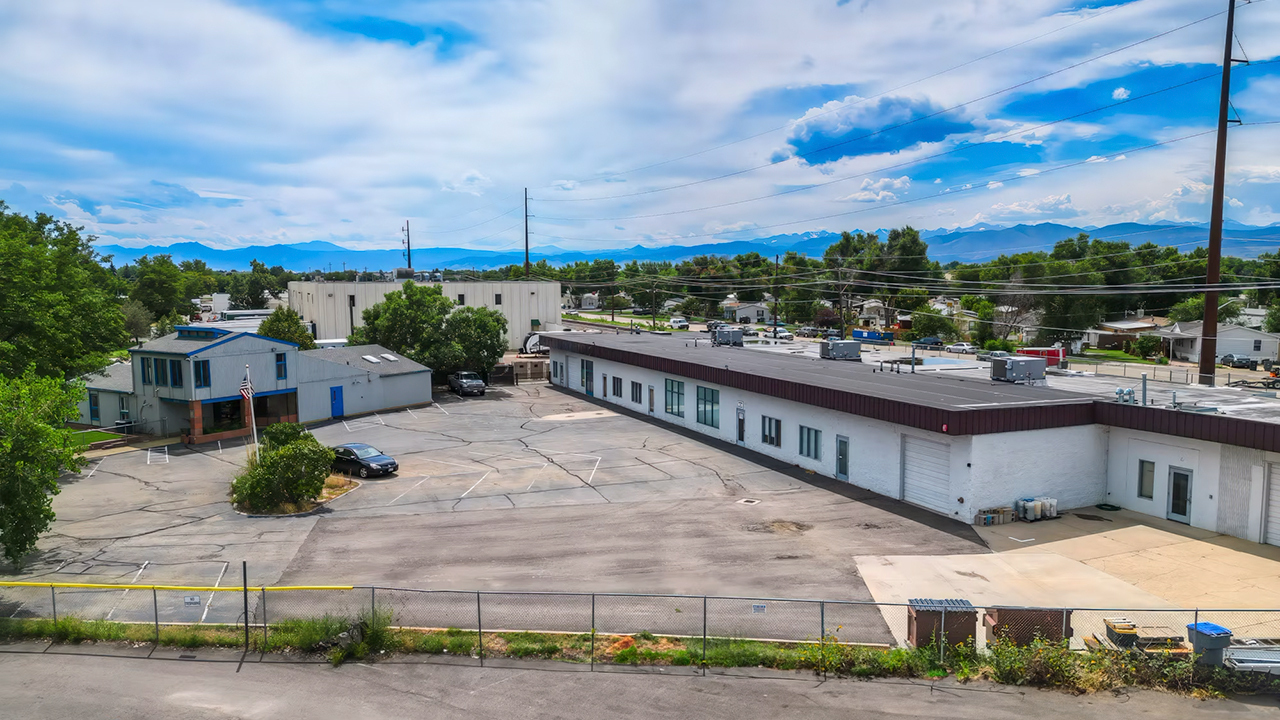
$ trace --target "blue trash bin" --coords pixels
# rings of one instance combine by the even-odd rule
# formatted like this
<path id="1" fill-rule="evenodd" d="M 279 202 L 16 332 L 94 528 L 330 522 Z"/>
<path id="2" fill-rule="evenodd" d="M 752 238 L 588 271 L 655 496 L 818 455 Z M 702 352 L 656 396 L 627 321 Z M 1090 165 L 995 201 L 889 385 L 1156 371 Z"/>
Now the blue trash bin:
<path id="1" fill-rule="evenodd" d="M 1188 637 L 1197 656 L 1198 664 L 1222 666 L 1224 658 L 1224 649 L 1231 645 L 1232 637 L 1232 631 L 1218 624 L 1209 622 L 1201 622 L 1187 625 Z"/>

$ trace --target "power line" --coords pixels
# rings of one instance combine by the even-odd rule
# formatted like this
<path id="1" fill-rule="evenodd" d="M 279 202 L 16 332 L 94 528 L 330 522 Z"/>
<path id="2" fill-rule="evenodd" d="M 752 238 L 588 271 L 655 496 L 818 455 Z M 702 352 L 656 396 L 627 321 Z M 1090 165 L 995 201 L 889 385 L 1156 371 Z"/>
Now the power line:
<path id="1" fill-rule="evenodd" d="M 734 206 L 829 186 L 850 180 L 867 177 L 881 173 L 900 169 L 948 155 L 996 143 L 1017 136 L 1023 136 L 1048 127 L 1113 108 L 1216 77 L 1219 73 L 1213 72 L 1187 81 L 1081 112 L 1073 115 L 986 139 L 976 143 L 965 144 L 954 148 L 900 163 L 819 183 L 810 184 L 755 197 L 694 208 L 636 215 L 586 218 L 572 218 L 540 216 L 539 219 L 549 221 L 586 222 L 628 220 L 670 216 Z"/>
<path id="2" fill-rule="evenodd" d="M 827 110 L 806 116 L 805 120 L 824 116 L 907 88 L 987 59 L 1071 28 L 1129 6 L 1125 4 L 1111 7 L 1058 28 L 920 78 L 866 97 L 861 97 L 854 101 L 844 101 Z M 768 129 L 743 138 L 666 160 L 653 163 L 628 170 L 604 174 L 570 182 L 578 184 L 597 182 L 662 166 L 701 155 L 735 145 L 779 131 L 793 128 L 797 121 L 790 121 L 783 125 Z M 557 187 L 553 184 L 543 188 Z"/>
<path id="3" fill-rule="evenodd" d="M 851 138 L 759 165 L 703 179 L 662 187 L 628 193 L 590 198 L 534 198 L 543 202 L 580 202 L 626 198 L 685 188 L 740 175 L 786 162 L 793 158 L 804 158 L 936 117 L 975 103 L 1001 95 L 1137 46 L 1160 38 L 1217 17 L 1226 11 L 1221 11 L 1169 30 L 1100 54 L 965 102 L 868 133 L 855 138 Z"/>

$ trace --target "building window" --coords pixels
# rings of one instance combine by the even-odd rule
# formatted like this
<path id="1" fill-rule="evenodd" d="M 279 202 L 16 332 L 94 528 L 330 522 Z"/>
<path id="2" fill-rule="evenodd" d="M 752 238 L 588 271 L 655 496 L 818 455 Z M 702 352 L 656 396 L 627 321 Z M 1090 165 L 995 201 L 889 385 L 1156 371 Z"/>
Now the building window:
<path id="1" fill-rule="evenodd" d="M 154 362 L 155 382 L 156 386 L 166 386 L 169 384 L 168 379 L 167 364 L 165 360 L 156 358 Z"/>
<path id="2" fill-rule="evenodd" d="M 99 397 L 98 393 L 91 392 L 89 395 L 89 412 L 91 421 L 96 422 L 100 420 L 99 409 Z"/>
<path id="3" fill-rule="evenodd" d="M 622 378 L 616 376 L 612 378 L 613 392 L 614 397 L 621 397 L 622 394 L 623 382 Z"/>
<path id="4" fill-rule="evenodd" d="M 780 420 L 766 416 L 762 416 L 762 443 L 781 447 L 782 441 L 782 425 Z"/>
<path id="5" fill-rule="evenodd" d="M 665 381 L 665 413 L 680 417 L 684 417 L 684 382 L 667 379 Z"/>
<path id="6" fill-rule="evenodd" d="M 142 383 L 148 385 L 153 383 L 152 368 L 152 359 L 148 357 L 144 357 L 141 359 L 142 375 Z"/>
<path id="7" fill-rule="evenodd" d="M 801 455 L 807 457 L 817 460 L 821 460 L 821 431 L 801 425 L 799 435 L 799 451 Z"/>
<path id="8" fill-rule="evenodd" d="M 201 360 L 193 362 L 194 388 L 207 388 L 211 386 L 208 360 Z"/>
<path id="9" fill-rule="evenodd" d="M 275 353 L 276 378 L 279 380 L 287 379 L 287 368 L 286 353 Z"/>
<path id="10" fill-rule="evenodd" d="M 631 401 L 637 404 L 641 404 L 643 401 L 642 392 L 643 394 L 643 387 L 641 383 L 632 381 L 631 384 Z"/>
<path id="11" fill-rule="evenodd" d="M 457 297 L 457 305 L 465 305 L 465 294 L 460 293 Z"/>
<path id="12" fill-rule="evenodd" d="M 559 379 L 559 365 L 558 361 L 553 360 L 551 364 L 552 376 L 553 379 Z"/>
<path id="13" fill-rule="evenodd" d="M 609 397 L 609 376 L 606 374 L 602 374 L 602 397 Z"/>
<path id="14" fill-rule="evenodd" d="M 1253 351 L 1258 352 L 1262 350 L 1262 341 L 1259 339 L 1255 339 L 1253 342 Z"/>
<path id="15" fill-rule="evenodd" d="M 1146 460 L 1139 460 L 1138 497 L 1145 499 L 1153 499 L 1154 495 L 1155 462 Z"/>
<path id="16" fill-rule="evenodd" d="M 502 306 L 502 297 L 501 293 L 496 293 L 494 302 L 495 306 Z"/>
<path id="17" fill-rule="evenodd" d="M 182 361 L 178 360 L 169 360 L 170 380 L 171 387 L 178 388 L 183 388 L 183 376 Z"/>
<path id="18" fill-rule="evenodd" d="M 696 404 L 697 422 L 714 428 L 719 428 L 719 390 L 697 386 Z"/>
<path id="19" fill-rule="evenodd" d="M 119 420 L 127 422 L 129 419 L 128 396 L 122 395 L 118 395 L 119 409 Z"/>

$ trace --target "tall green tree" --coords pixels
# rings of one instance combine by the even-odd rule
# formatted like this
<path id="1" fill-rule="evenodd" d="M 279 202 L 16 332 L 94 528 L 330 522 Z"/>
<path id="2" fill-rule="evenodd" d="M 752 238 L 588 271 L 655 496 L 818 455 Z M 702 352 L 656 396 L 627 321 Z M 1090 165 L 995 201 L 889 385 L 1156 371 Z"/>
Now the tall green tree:
<path id="1" fill-rule="evenodd" d="M 67 422 L 78 416 L 77 402 L 84 397 L 84 385 L 76 381 L 68 382 L 56 377 L 42 377 L 29 367 L 22 375 L 15 377 L 0 376 L 0 545 L 6 558 L 19 567 L 26 555 L 35 548 L 39 536 L 48 529 L 55 517 L 52 507 L 53 496 L 59 493 L 58 479 L 63 473 L 78 471 L 86 465 Z"/>
<path id="2" fill-rule="evenodd" d="M 1205 298 L 1203 294 L 1197 294 L 1190 297 L 1180 302 L 1169 310 L 1168 319 L 1174 322 L 1190 322 L 1203 320 Z M 1218 321 L 1225 324 L 1232 323 L 1240 317 L 1243 307 L 1240 302 L 1224 302 L 1220 300 L 1218 312 Z"/>
<path id="3" fill-rule="evenodd" d="M 364 310 L 362 314 L 363 326 L 354 329 L 348 339 L 349 345 L 378 344 L 436 370 L 441 367 L 441 352 L 447 345 L 444 329 L 446 319 L 455 304 L 443 295 L 440 286 L 418 284 L 406 280 L 401 290 L 388 293 L 382 301 Z"/>
<path id="4" fill-rule="evenodd" d="M 263 263 L 255 259 L 251 261 L 251 270 L 247 273 L 237 273 L 232 276 L 229 292 L 230 296 L 229 300 L 233 309 L 264 309 L 269 299 L 276 296 L 280 289 L 277 279 Z M 354 273 L 351 279 L 354 280 Z"/>
<path id="5" fill-rule="evenodd" d="M 129 299 L 139 302 L 147 308 L 154 317 L 161 317 L 174 312 L 189 316 L 195 309 L 186 293 L 186 284 L 181 269 L 172 260 L 171 255 L 161 254 L 154 257 L 142 256 L 136 262 L 136 273 L 134 282 L 129 292 Z"/>
<path id="6" fill-rule="evenodd" d="M 127 300 L 121 307 L 124 318 L 125 329 L 131 337 L 135 345 L 139 343 L 140 338 L 150 338 L 153 316 L 146 306 L 136 300 Z"/>
<path id="7" fill-rule="evenodd" d="M 77 229 L 41 213 L 33 219 L 10 211 L 0 200 L 0 375 L 18 376 L 33 362 L 37 375 L 65 378 L 77 376 L 107 366 L 112 352 L 127 346 L 128 340 L 117 295 L 122 282 L 101 263 L 107 259 L 95 253 L 90 238 L 81 236 Z"/>
<path id="8" fill-rule="evenodd" d="M 280 306 L 260 324 L 257 334 L 276 339 L 297 344 L 300 350 L 310 350 L 316 348 L 316 344 L 309 330 L 304 326 L 298 313 L 288 306 Z"/>
<path id="9" fill-rule="evenodd" d="M 480 307 L 461 307 L 453 311 L 445 321 L 444 334 L 449 344 L 449 351 L 445 353 L 440 366 L 430 366 L 435 370 L 445 373 L 468 370 L 487 374 L 501 359 L 507 348 L 507 318 L 501 313 L 492 309 Z"/>

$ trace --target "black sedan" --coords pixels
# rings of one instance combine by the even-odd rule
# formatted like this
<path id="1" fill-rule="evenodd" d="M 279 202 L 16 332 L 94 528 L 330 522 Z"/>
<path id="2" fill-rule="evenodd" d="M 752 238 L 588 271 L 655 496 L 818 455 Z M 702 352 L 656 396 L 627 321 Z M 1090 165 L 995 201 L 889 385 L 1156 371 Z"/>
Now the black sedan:
<path id="1" fill-rule="evenodd" d="M 372 446 L 362 443 L 349 443 L 334 447 L 335 457 L 332 468 L 336 472 L 358 475 L 363 478 L 378 475 L 384 475 L 396 472 L 399 464 L 393 459 Z"/>

